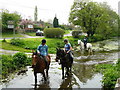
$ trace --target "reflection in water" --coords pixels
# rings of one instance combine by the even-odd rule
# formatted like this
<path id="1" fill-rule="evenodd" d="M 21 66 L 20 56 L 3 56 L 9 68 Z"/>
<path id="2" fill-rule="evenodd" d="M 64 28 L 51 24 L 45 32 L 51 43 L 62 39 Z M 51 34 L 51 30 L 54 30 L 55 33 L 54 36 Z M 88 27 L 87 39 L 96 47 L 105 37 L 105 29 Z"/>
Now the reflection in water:
<path id="1" fill-rule="evenodd" d="M 74 73 L 79 79 L 82 83 L 87 83 L 88 80 L 93 80 L 91 79 L 95 76 L 96 72 L 94 70 L 96 64 L 107 63 L 111 63 L 116 60 L 118 59 L 118 57 L 117 52 L 113 53 L 112 52 L 100 53 L 101 52 L 94 54 L 96 55 L 88 56 L 90 57 L 86 56 L 81 56 L 80 53 L 76 52 L 78 53 L 75 53 L 75 57 L 81 57 L 79 58 L 75 58 L 74 62 L 77 62 L 75 63 L 74 63 L 73 67 Z"/>
<path id="2" fill-rule="evenodd" d="M 95 67 L 93 65 L 89 65 L 79 64 L 74 64 L 73 69 L 74 69 L 74 73 L 79 79 L 82 83 L 86 83 L 88 79 L 89 80 L 92 79 L 92 78 L 96 72 L 93 71 L 93 67 Z"/>
<path id="3" fill-rule="evenodd" d="M 61 87 L 57 90 L 62 90 L 64 88 L 69 88 L 69 90 L 72 90 L 73 83 L 72 82 L 72 76 L 69 76 L 65 79 L 64 79 L 60 86 Z"/>
<path id="4" fill-rule="evenodd" d="M 40 90 L 44 89 L 47 90 L 45 89 L 50 90 L 51 90 L 50 86 L 49 85 L 49 79 L 46 81 L 42 80 L 41 79 L 40 84 L 35 84 L 34 89 L 35 90 Z"/>

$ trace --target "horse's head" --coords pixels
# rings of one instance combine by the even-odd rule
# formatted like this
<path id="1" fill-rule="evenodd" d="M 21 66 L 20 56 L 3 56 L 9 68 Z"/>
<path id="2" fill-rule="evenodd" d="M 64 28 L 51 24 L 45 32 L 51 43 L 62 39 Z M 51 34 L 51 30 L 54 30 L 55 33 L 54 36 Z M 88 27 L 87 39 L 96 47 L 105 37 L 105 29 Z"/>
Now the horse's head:
<path id="1" fill-rule="evenodd" d="M 32 58 L 33 60 L 31 61 L 37 62 L 38 55 L 37 52 L 38 51 L 34 52 L 33 51 Z"/>
<path id="2" fill-rule="evenodd" d="M 56 48 L 57 52 L 56 53 L 56 61 L 57 61 L 63 57 L 64 57 L 65 53 L 63 49 Z"/>
<path id="3" fill-rule="evenodd" d="M 80 45 L 82 41 L 80 40 L 78 40 L 78 45 Z"/>

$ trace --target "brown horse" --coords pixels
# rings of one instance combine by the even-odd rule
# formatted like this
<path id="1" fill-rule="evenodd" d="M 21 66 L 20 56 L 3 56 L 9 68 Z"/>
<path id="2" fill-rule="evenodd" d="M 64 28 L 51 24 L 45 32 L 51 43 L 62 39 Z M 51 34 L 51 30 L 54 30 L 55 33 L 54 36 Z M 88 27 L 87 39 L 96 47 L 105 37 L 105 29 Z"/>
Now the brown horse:
<path id="1" fill-rule="evenodd" d="M 34 70 L 35 82 L 36 84 L 37 82 L 37 73 L 42 73 L 43 76 L 45 81 L 47 80 L 46 77 L 47 76 L 48 78 L 48 73 L 50 62 L 50 56 L 48 55 L 47 57 L 48 63 L 47 67 L 44 59 L 44 57 L 43 59 L 41 55 L 40 57 L 37 53 L 38 52 L 33 52 L 32 57 L 32 65 L 34 65 L 33 70 Z M 46 75 L 45 72 L 45 68 L 46 70 Z"/>

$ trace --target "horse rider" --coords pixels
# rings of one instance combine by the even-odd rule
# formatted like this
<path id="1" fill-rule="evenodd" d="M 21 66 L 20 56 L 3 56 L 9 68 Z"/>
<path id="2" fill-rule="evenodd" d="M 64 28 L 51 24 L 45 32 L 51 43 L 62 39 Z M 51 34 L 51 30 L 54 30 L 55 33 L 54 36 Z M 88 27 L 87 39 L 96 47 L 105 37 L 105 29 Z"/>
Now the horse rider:
<path id="1" fill-rule="evenodd" d="M 87 45 L 88 39 L 86 34 L 83 40 L 85 50 L 87 47 Z"/>
<path id="2" fill-rule="evenodd" d="M 69 39 L 64 39 L 64 44 L 65 42 L 64 48 L 66 53 L 69 54 L 71 62 L 73 63 L 73 55 L 71 51 L 72 49 L 72 47 L 68 40 Z"/>
<path id="3" fill-rule="evenodd" d="M 46 40 L 44 38 L 41 43 L 42 44 L 38 46 L 37 51 L 37 52 L 40 56 L 40 58 L 43 58 L 46 64 L 47 67 L 48 63 L 48 46 L 46 44 Z"/>

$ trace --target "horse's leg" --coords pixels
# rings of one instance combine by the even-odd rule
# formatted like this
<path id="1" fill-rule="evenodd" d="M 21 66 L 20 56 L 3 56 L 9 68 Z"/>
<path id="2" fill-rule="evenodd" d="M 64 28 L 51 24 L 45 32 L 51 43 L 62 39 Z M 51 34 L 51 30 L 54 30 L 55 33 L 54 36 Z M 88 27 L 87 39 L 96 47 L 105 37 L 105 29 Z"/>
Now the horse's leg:
<path id="1" fill-rule="evenodd" d="M 64 66 L 62 64 L 62 79 L 64 79 Z"/>
<path id="2" fill-rule="evenodd" d="M 69 76 L 69 67 L 66 67 L 67 71 L 66 69 L 66 72 L 65 77 L 66 75 Z"/>
<path id="3" fill-rule="evenodd" d="M 71 62 L 70 68 L 70 72 L 72 72 L 72 64 Z"/>
<path id="4" fill-rule="evenodd" d="M 90 51 L 91 49 L 90 53 L 91 51 L 91 55 L 93 55 L 93 52 L 91 48 Z"/>
<path id="5" fill-rule="evenodd" d="M 48 76 L 49 64 L 46 69 L 46 75 L 48 78 Z"/>
<path id="6" fill-rule="evenodd" d="M 44 70 L 43 73 L 42 72 L 45 82 L 47 80 L 45 74 Z"/>
<path id="7" fill-rule="evenodd" d="M 35 82 L 36 85 L 37 83 L 37 74 L 38 73 L 34 72 Z"/>

